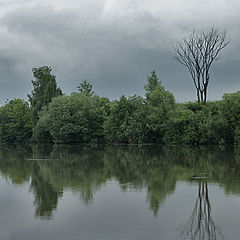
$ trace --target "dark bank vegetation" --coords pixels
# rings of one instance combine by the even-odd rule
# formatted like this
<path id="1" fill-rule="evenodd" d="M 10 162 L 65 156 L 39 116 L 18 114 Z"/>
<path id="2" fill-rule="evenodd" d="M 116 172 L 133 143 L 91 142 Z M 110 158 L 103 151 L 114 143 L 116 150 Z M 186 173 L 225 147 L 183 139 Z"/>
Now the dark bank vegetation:
<path id="1" fill-rule="evenodd" d="M 1 144 L 19 144 L 33 142 L 76 143 L 95 144 L 95 143 L 118 144 L 137 144 L 141 143 L 158 144 L 188 144 L 192 145 L 215 144 L 240 144 L 240 92 L 225 94 L 221 101 L 207 102 L 206 104 L 190 102 L 186 103 L 176 103 L 173 94 L 166 90 L 161 83 L 154 70 L 148 78 L 145 87 L 145 97 L 135 95 L 130 97 L 121 96 L 118 100 L 111 101 L 107 98 L 98 96 L 93 92 L 91 83 L 85 80 L 77 87 L 79 91 L 72 93 L 68 96 L 62 93 L 61 89 L 57 87 L 56 78 L 51 73 L 51 68 L 47 66 L 33 69 L 34 78 L 33 85 L 33 90 L 29 98 L 29 102 L 19 99 L 15 99 L 5 103 L 0 109 L 0 138 Z"/>

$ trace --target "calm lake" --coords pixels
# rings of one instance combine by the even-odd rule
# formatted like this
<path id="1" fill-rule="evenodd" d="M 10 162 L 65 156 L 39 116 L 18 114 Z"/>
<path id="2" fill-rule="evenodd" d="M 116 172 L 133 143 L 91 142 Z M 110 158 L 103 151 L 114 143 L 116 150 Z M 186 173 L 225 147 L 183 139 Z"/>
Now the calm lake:
<path id="1" fill-rule="evenodd" d="M 97 147 L 77 146 L 33 146 L 29 148 L 1 149 L 0 154 L 0 240 L 41 240 L 45 239 L 58 240 L 158 240 L 188 239 L 215 240 L 219 239 L 240 240 L 240 148 L 202 147 L 195 148 L 183 147 L 131 146 L 101 146 Z"/>

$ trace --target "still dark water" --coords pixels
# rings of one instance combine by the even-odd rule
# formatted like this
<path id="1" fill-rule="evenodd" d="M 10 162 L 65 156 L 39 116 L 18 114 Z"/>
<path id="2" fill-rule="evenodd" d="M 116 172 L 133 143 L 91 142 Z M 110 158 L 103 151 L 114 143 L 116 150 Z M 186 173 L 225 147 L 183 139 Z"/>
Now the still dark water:
<path id="1" fill-rule="evenodd" d="M 33 146 L 25 149 L 1 149 L 0 154 L 0 240 L 41 240 L 45 239 L 58 240 L 143 240 L 160 239 L 164 240 L 187 239 L 215 240 L 219 239 L 240 240 L 240 148 L 226 148 L 222 149 L 215 147 L 187 148 L 143 146 L 90 147 L 82 146 Z"/>

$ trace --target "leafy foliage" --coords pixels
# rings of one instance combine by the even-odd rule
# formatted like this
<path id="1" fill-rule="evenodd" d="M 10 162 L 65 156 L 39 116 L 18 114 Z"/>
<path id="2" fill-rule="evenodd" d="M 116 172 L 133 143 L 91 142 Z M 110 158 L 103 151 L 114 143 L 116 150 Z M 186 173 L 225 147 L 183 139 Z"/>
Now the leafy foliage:
<path id="1" fill-rule="evenodd" d="M 86 94 L 88 96 L 92 96 L 94 94 L 94 90 L 93 92 L 92 87 L 93 87 L 91 83 L 84 79 L 84 81 L 83 79 L 79 86 L 77 86 L 77 89 L 81 92 L 79 93 Z"/>
<path id="2" fill-rule="evenodd" d="M 44 67 L 34 68 L 32 70 L 35 80 L 32 80 L 33 87 L 32 94 L 28 96 L 30 104 L 31 104 L 32 114 L 33 125 L 37 125 L 36 124 L 39 118 L 38 114 L 42 109 L 43 107 L 48 105 L 52 100 L 55 96 L 56 97 L 63 94 L 62 93 L 61 89 L 57 87 L 56 78 L 55 76 L 51 74 L 52 68 L 47 66 L 42 66 Z"/>
<path id="3" fill-rule="evenodd" d="M 175 99 L 172 93 L 166 90 L 161 84 L 154 70 L 151 75 L 147 79 L 149 83 L 145 86 L 146 94 L 146 104 L 148 109 L 148 113 L 146 116 L 147 120 L 147 124 L 148 134 L 147 136 L 148 142 L 155 143 L 162 143 L 162 139 L 164 135 L 165 130 L 165 126 L 168 120 L 172 114 L 175 110 Z"/>
<path id="4" fill-rule="evenodd" d="M 150 94 L 154 91 L 156 87 L 161 85 L 161 82 L 159 80 L 158 76 L 157 76 L 155 71 L 153 70 L 151 73 L 151 75 L 147 77 L 147 83 L 144 87 L 144 88 L 146 92 L 146 95 L 145 93 L 147 100 L 149 95 Z"/>
<path id="5" fill-rule="evenodd" d="M 32 131 L 31 112 L 28 103 L 24 101 L 21 99 L 14 99 L 7 103 L 3 106 L 0 109 L 0 143 L 3 144 L 22 144 L 30 141 Z"/>
<path id="6" fill-rule="evenodd" d="M 222 118 L 225 123 L 227 131 L 228 132 L 225 137 L 227 142 L 232 143 L 236 142 L 238 145 L 240 122 L 240 91 L 237 91 L 239 92 L 228 94 L 224 94 L 223 99 L 220 104 L 220 106 Z"/>
<path id="7" fill-rule="evenodd" d="M 39 115 L 41 116 L 35 130 L 35 133 L 40 141 L 41 139 L 41 134 L 43 135 L 47 131 L 50 133 L 54 141 L 58 143 L 68 143 L 72 142 L 89 143 L 102 142 L 104 138 L 103 133 L 103 123 L 106 117 L 108 109 L 108 99 L 97 97 L 99 96 L 90 97 L 84 94 L 74 93 L 69 96 L 62 96 L 53 99 L 53 101 L 49 104 L 48 109 L 44 109 L 44 111 Z"/>
<path id="8" fill-rule="evenodd" d="M 130 97 L 127 99 L 124 95 L 117 101 L 116 101 L 111 105 L 110 114 L 104 124 L 104 130 L 106 138 L 109 142 L 120 143 L 140 143 L 144 141 L 144 132 L 146 128 L 146 122 L 144 118 L 147 111 L 146 107 L 143 102 L 144 102 L 143 98 L 136 96 Z"/>

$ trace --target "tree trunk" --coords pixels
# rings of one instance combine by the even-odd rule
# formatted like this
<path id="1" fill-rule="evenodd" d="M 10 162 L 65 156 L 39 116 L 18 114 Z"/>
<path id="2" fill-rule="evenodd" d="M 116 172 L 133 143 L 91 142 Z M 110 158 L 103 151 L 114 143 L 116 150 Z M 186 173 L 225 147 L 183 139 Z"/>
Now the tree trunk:
<path id="1" fill-rule="evenodd" d="M 196 91 L 197 89 L 197 102 L 200 103 L 200 98 L 199 89 L 197 87 Z"/>
<path id="2" fill-rule="evenodd" d="M 202 104 L 204 102 L 203 97 L 203 92 L 204 91 L 200 90 L 201 102 Z"/>
<path id="3" fill-rule="evenodd" d="M 207 88 L 205 88 L 204 91 L 204 99 L 203 104 L 206 105 L 207 93 Z"/>

